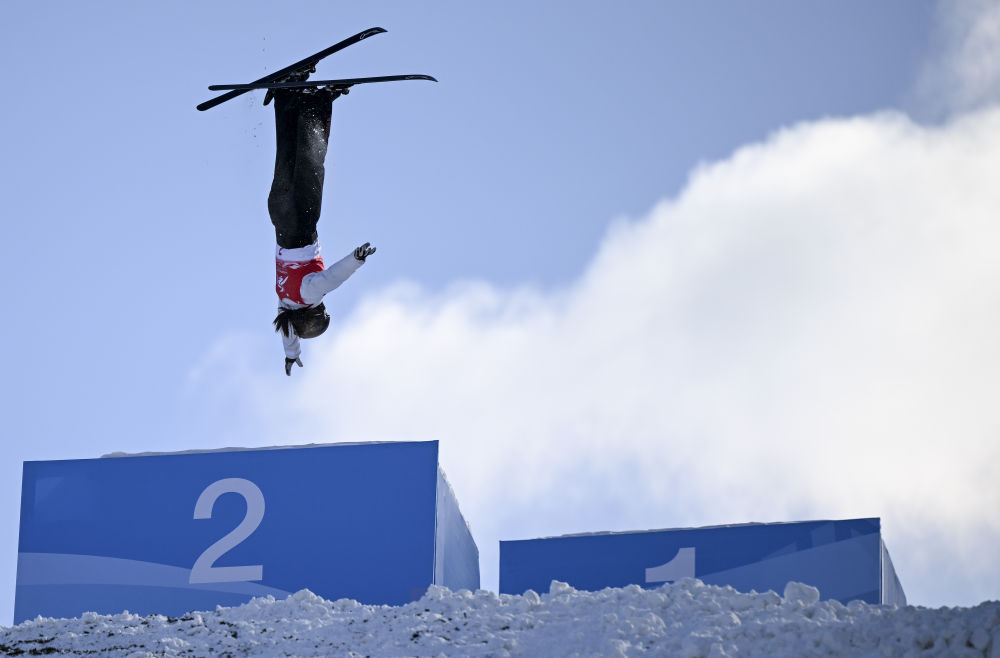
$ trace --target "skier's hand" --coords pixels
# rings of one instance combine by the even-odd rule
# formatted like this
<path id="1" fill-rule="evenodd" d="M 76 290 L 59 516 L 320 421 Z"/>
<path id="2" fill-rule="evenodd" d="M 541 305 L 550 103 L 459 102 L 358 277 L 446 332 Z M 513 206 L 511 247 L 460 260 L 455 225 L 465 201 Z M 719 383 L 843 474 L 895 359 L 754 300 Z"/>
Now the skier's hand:
<path id="1" fill-rule="evenodd" d="M 284 367 L 286 375 L 290 377 L 291 373 L 292 365 L 296 363 L 299 367 L 303 366 L 302 362 L 300 358 L 291 359 L 286 357 L 285 360 Z"/>
<path id="2" fill-rule="evenodd" d="M 358 247 L 354 250 L 354 258 L 361 262 L 365 262 L 366 258 L 372 254 L 375 253 L 376 249 L 375 247 L 371 247 L 369 242 L 367 242 L 362 245 Z"/>

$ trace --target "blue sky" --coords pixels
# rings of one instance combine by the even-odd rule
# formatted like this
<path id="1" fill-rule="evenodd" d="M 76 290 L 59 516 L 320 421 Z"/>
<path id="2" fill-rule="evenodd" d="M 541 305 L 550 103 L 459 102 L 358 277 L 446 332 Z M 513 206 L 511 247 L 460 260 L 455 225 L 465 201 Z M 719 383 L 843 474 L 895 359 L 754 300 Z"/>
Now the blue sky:
<path id="1" fill-rule="evenodd" d="M 0 622 L 12 615 L 21 462 L 139 451 L 388 439 L 440 439 L 443 463 L 481 548 L 485 587 L 496 587 L 496 541 L 568 532 L 882 515 L 890 550 L 911 601 L 924 605 L 969 604 L 998 596 L 1000 576 L 977 565 L 1000 535 L 997 488 L 979 466 L 995 459 L 998 416 L 985 397 L 1000 363 L 989 338 L 1000 296 L 991 266 L 996 200 L 983 173 L 998 157 L 992 136 L 996 10 L 987 2 L 938 3 L 897 0 L 877 3 L 568 2 L 438 3 L 6 3 L 0 48 L 8 67 L 2 184 L 10 255 L 2 264 L 8 308 L 2 331 L 9 350 L 2 394 L 5 475 L 0 491 Z M 193 107 L 213 95 L 206 85 L 255 79 L 374 24 L 389 31 L 324 61 L 317 75 L 332 77 L 420 72 L 441 80 L 361 87 L 336 104 L 320 239 L 332 257 L 370 239 L 379 253 L 330 299 L 334 331 L 304 348 L 306 367 L 289 380 L 282 374 L 280 342 L 273 334 L 273 236 L 265 209 L 273 159 L 273 115 L 256 92 L 203 113 Z"/>

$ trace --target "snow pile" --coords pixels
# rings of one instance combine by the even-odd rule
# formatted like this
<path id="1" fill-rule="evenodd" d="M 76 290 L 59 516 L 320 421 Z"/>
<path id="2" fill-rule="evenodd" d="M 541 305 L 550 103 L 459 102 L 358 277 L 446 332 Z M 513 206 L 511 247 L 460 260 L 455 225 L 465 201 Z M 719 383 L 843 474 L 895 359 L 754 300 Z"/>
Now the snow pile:
<path id="1" fill-rule="evenodd" d="M 182 617 L 89 614 L 70 620 L 39 619 L 0 630 L 0 651 L 11 656 L 67 653 L 131 656 L 380 656 L 612 656 L 655 655 L 687 658 L 737 656 L 968 656 L 1000 658 L 1000 602 L 986 602 L 974 608 L 929 609 L 820 601 L 817 589 L 791 582 L 781 597 L 774 592 L 745 594 L 688 579 L 653 590 L 632 586 L 595 592 L 581 592 L 555 581 L 547 595 L 498 596 L 484 590 L 454 592 L 435 586 L 419 601 L 401 607 L 367 606 L 350 600 L 328 601 L 304 590 L 282 601 L 262 597 L 242 606 L 191 613 Z"/>

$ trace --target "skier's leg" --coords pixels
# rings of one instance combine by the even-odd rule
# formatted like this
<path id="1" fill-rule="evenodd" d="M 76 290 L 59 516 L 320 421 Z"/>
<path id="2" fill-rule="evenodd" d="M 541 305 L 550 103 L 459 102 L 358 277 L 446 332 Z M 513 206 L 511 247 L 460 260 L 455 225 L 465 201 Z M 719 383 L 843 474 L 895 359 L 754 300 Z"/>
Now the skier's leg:
<path id="1" fill-rule="evenodd" d="M 325 169 L 324 164 L 330 131 L 333 94 L 322 91 L 313 92 L 283 91 L 274 93 L 277 146 L 274 178 L 268 200 L 268 206 L 278 245 L 284 248 L 295 248 L 305 246 L 317 240 L 316 227 L 320 213 Z"/>
<path id="2" fill-rule="evenodd" d="M 292 183 L 295 169 L 298 117 L 297 94 L 290 92 L 277 92 L 274 96 L 276 143 L 276 151 L 274 175 L 268 198 L 268 208 L 271 220 L 274 226 L 278 245 L 284 248 L 293 248 L 289 238 L 294 240 L 298 223 L 293 200 Z"/>
<path id="3" fill-rule="evenodd" d="M 293 200 L 299 224 L 298 230 L 305 245 L 317 241 L 317 224 L 320 217 L 325 173 L 325 161 L 330 137 L 333 95 L 323 90 L 319 90 L 313 93 L 302 94 L 297 132 L 296 164 L 292 181 Z"/>

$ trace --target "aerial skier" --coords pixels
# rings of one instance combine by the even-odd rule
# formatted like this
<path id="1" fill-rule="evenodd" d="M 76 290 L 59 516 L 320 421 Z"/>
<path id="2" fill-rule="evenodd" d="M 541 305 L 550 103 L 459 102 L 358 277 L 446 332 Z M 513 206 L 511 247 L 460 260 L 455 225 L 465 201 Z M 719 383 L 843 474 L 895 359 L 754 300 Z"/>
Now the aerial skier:
<path id="1" fill-rule="evenodd" d="M 367 241 L 329 267 L 325 267 L 318 238 L 317 225 L 320 215 L 325 169 L 324 164 L 330 133 L 333 101 L 349 92 L 354 85 L 409 80 L 437 81 L 427 74 L 409 74 L 313 81 L 307 81 L 319 61 L 332 54 L 386 30 L 378 26 L 362 31 L 281 70 L 250 83 L 230 85 L 209 85 L 210 90 L 228 90 L 225 94 L 199 104 L 196 109 L 204 111 L 254 89 L 266 89 L 265 106 L 273 99 L 277 142 L 274 176 L 268 199 L 268 208 L 276 239 L 276 290 L 279 300 L 279 311 L 273 322 L 275 330 L 281 334 L 285 354 L 284 371 L 290 377 L 293 365 L 301 366 L 301 340 L 317 337 L 326 331 L 331 321 L 322 298 L 347 280 L 377 250 Z"/>
<path id="2" fill-rule="evenodd" d="M 285 354 L 284 371 L 290 377 L 293 364 L 301 367 L 301 339 L 315 338 L 325 332 L 331 321 L 323 301 L 324 296 L 347 280 L 377 250 L 367 241 L 329 267 L 325 267 L 318 238 L 317 225 L 320 214 L 325 170 L 324 165 L 331 128 L 332 103 L 347 90 L 328 87 L 313 88 L 268 90 L 268 101 L 273 96 L 277 142 L 274 176 L 268 199 L 268 209 L 276 238 L 276 290 L 279 300 L 279 311 L 273 322 L 275 331 L 281 334 Z"/>

